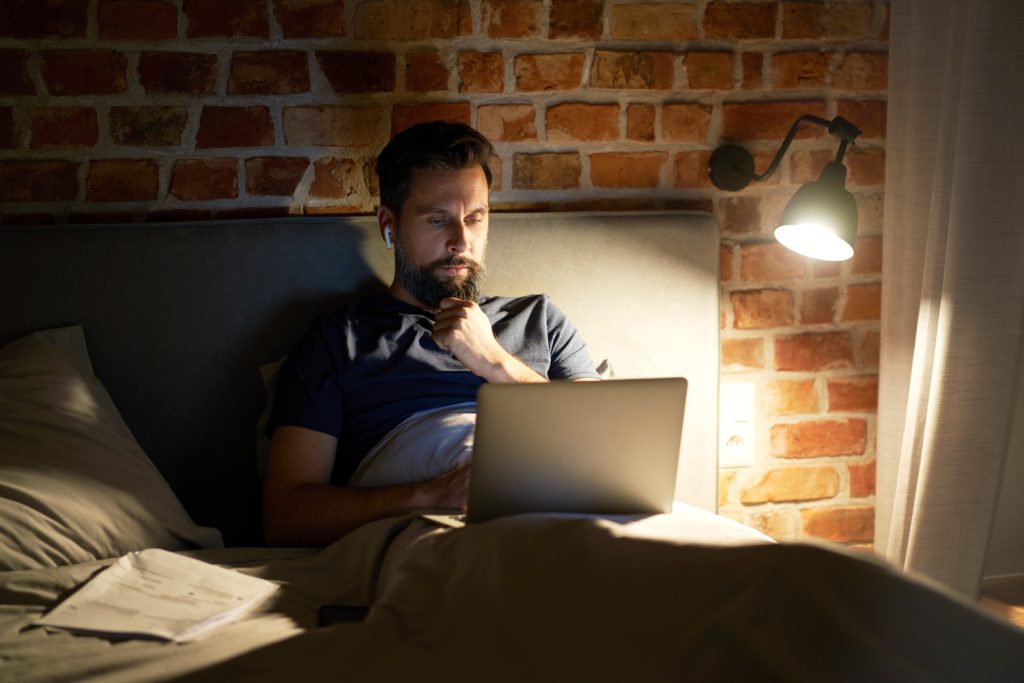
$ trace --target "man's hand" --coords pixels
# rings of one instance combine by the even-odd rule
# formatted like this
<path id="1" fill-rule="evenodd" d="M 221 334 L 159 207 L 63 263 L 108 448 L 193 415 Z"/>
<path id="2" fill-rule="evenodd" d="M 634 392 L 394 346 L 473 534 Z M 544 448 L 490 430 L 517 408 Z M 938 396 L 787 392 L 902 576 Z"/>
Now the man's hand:
<path id="1" fill-rule="evenodd" d="M 467 502 L 470 473 L 470 463 L 467 463 L 436 478 L 423 484 L 424 494 L 428 500 L 427 508 L 436 509 L 457 509 L 465 511 L 467 506 Z"/>
<path id="2" fill-rule="evenodd" d="M 433 329 L 433 339 L 441 348 L 450 352 L 472 372 L 479 376 L 485 377 L 503 364 L 509 355 L 496 340 L 489 319 L 476 303 L 467 300 L 452 298 L 445 298 L 440 301 Z"/>

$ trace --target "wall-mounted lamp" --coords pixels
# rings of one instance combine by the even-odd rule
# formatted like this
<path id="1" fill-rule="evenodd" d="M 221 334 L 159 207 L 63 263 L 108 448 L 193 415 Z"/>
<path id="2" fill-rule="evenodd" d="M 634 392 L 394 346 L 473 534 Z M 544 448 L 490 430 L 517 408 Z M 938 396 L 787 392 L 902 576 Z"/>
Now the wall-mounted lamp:
<path id="1" fill-rule="evenodd" d="M 836 159 L 828 162 L 817 181 L 807 183 L 797 191 L 786 206 L 775 232 L 776 239 L 788 248 L 807 256 L 824 260 L 839 261 L 851 258 L 857 231 L 857 208 L 853 196 L 845 189 L 846 169 L 842 162 L 847 147 L 861 132 L 855 125 L 839 116 L 831 121 L 810 115 L 803 115 L 793 124 L 775 157 L 765 172 L 760 174 L 755 173 L 753 155 L 738 145 L 727 144 L 718 147 L 710 157 L 709 172 L 713 184 L 721 190 L 740 191 L 752 181 L 763 181 L 775 171 L 801 125 L 811 123 L 823 126 L 841 140 Z"/>

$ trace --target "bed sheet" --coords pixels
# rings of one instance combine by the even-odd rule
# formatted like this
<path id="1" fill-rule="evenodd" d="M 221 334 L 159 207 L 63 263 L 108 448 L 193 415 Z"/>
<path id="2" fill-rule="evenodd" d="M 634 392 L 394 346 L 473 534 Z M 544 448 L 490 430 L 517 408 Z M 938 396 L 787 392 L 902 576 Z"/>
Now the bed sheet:
<path id="1" fill-rule="evenodd" d="M 189 554 L 282 582 L 284 589 L 258 612 L 193 644 L 171 645 L 133 641 L 112 645 L 100 639 L 19 630 L 62 593 L 84 580 L 98 564 L 0 577 L 0 597 L 7 606 L 0 614 L 0 678 L 23 681 L 105 680 L 121 681 L 440 680 L 450 681 L 683 680 L 714 681 L 766 680 L 813 681 L 1017 680 L 1024 667 L 1024 634 L 937 589 L 898 575 L 880 562 L 840 549 L 804 544 L 774 544 L 751 529 L 699 510 L 686 508 L 669 515 L 605 520 L 573 515 L 521 515 L 450 531 L 409 516 L 370 524 L 322 551 L 244 550 L 198 551 Z M 373 606 L 364 622 L 314 628 L 315 610 L 324 602 Z"/>

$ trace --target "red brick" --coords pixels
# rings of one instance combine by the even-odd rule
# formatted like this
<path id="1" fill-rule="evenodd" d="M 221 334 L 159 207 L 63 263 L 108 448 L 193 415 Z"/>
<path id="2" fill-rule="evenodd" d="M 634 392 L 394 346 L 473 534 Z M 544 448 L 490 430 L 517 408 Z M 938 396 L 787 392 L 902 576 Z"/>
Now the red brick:
<path id="1" fill-rule="evenodd" d="M 878 368 L 880 356 L 880 334 L 879 330 L 869 330 L 857 333 L 856 354 L 858 368 L 859 367 L 867 369 Z"/>
<path id="2" fill-rule="evenodd" d="M 135 106 L 133 107 L 111 107 L 109 116 L 111 140 L 116 144 L 132 146 L 152 146 L 177 147 L 181 145 L 183 132 L 188 120 L 188 112 L 185 106 Z"/>
<path id="3" fill-rule="evenodd" d="M 742 370 L 752 370 L 764 368 L 764 343 L 762 339 L 756 338 L 744 338 L 740 339 L 723 339 L 721 346 L 721 363 L 723 370 L 729 371 Z"/>
<path id="4" fill-rule="evenodd" d="M 723 137 L 730 140 L 750 141 L 755 140 L 782 140 L 797 119 L 807 113 L 824 118 L 826 114 L 824 102 L 818 101 L 787 102 L 744 102 L 723 104 Z M 796 139 L 803 139 L 821 136 L 826 129 L 815 125 L 804 125 L 797 134 Z"/>
<path id="5" fill-rule="evenodd" d="M 729 296 L 734 315 L 734 326 L 738 329 L 763 329 L 791 325 L 794 321 L 794 297 L 792 291 L 773 289 L 733 291 Z"/>
<path id="6" fill-rule="evenodd" d="M 835 159 L 834 150 L 797 150 L 790 155 L 790 180 L 794 183 L 801 184 L 817 180 L 820 176 L 827 163 Z"/>
<path id="7" fill-rule="evenodd" d="M 590 88 L 637 89 L 650 89 L 667 90 L 673 86 L 673 54 L 668 52 L 614 52 L 597 50 L 594 56 L 590 77 Z"/>
<path id="8" fill-rule="evenodd" d="M 611 10 L 610 27 L 611 37 L 615 39 L 660 41 L 670 41 L 695 40 L 700 38 L 696 21 L 698 10 L 696 4 L 640 3 L 636 4 L 612 5 Z"/>
<path id="9" fill-rule="evenodd" d="M 274 15 L 286 39 L 329 37 L 343 37 L 346 31 L 344 0 L 274 0 L 273 7 Z"/>
<path id="10" fill-rule="evenodd" d="M 801 299 L 800 316 L 800 324 L 804 325 L 817 324 L 825 324 L 835 322 L 838 298 L 838 288 L 833 287 L 803 291 Z"/>
<path id="11" fill-rule="evenodd" d="M 864 543 L 871 542 L 874 538 L 874 507 L 852 507 L 848 508 L 820 508 L 801 510 L 805 534 L 837 542 L 859 542 Z"/>
<path id="12" fill-rule="evenodd" d="M 413 92 L 425 92 L 447 90 L 449 79 L 449 71 L 442 61 L 440 53 L 436 51 L 413 52 L 406 55 L 406 90 Z"/>
<path id="13" fill-rule="evenodd" d="M 316 51 L 316 58 L 321 70 L 327 78 L 336 93 L 389 92 L 395 90 L 396 76 L 396 63 L 395 56 L 392 52 L 336 50 L 338 51 Z"/>
<path id="14" fill-rule="evenodd" d="M 471 116 L 470 102 L 445 102 L 443 103 L 427 103 L 403 105 L 395 105 L 392 112 L 392 135 L 419 123 L 437 120 L 469 124 Z"/>
<path id="15" fill-rule="evenodd" d="M 540 20 L 543 9 L 543 2 L 539 0 L 483 0 L 481 11 L 482 15 L 482 24 L 486 35 L 492 38 L 529 38 L 540 37 Z"/>
<path id="16" fill-rule="evenodd" d="M 386 141 L 386 111 L 381 107 L 304 106 L 283 108 L 284 139 L 287 145 L 302 146 L 376 146 Z"/>
<path id="17" fill-rule="evenodd" d="M 0 201 L 11 202 L 67 201 L 76 199 L 78 189 L 78 163 L 61 160 L 17 161 L 0 160 Z"/>
<path id="18" fill-rule="evenodd" d="M 36 95 L 36 90 L 28 75 L 27 64 L 30 53 L 24 50 L 0 49 L 0 95 Z"/>
<path id="19" fill-rule="evenodd" d="M 873 192 L 861 191 L 853 194 L 857 205 L 860 230 L 861 234 L 877 234 L 881 232 L 883 220 L 884 206 L 884 191 Z"/>
<path id="20" fill-rule="evenodd" d="M 880 274 L 882 270 L 882 252 L 883 242 L 881 237 L 864 237 L 856 239 L 854 255 L 851 268 L 853 274 Z"/>
<path id="21" fill-rule="evenodd" d="M 140 55 L 138 68 L 140 82 L 147 94 L 177 94 L 200 95 L 214 93 L 217 79 L 217 55 L 212 54 L 173 52 L 144 52 Z"/>
<path id="22" fill-rule="evenodd" d="M 662 136 L 667 140 L 675 142 L 693 142 L 698 143 L 707 141 L 710 126 L 712 110 L 711 105 L 692 103 L 665 103 L 662 109 Z"/>
<path id="23" fill-rule="evenodd" d="M 805 277 L 808 259 L 788 249 L 776 242 L 770 243 L 744 244 L 740 248 L 741 262 L 741 280 L 749 282 L 758 282 L 782 280 Z"/>
<path id="24" fill-rule="evenodd" d="M 722 282 L 727 282 L 731 280 L 733 275 L 733 270 L 732 265 L 734 250 L 731 246 L 723 244 L 720 247 L 719 270 L 719 280 Z"/>
<path id="25" fill-rule="evenodd" d="M 853 147 L 844 159 L 848 169 L 848 186 L 855 187 L 867 187 L 883 185 L 885 178 L 885 150 L 860 147 Z"/>
<path id="26" fill-rule="evenodd" d="M 784 2 L 782 6 L 782 39 L 812 39 L 816 40 L 845 39 L 861 39 L 870 37 L 870 28 L 872 7 L 870 3 Z"/>
<path id="27" fill-rule="evenodd" d="M 743 89 L 748 90 L 754 90 L 762 88 L 764 83 L 763 72 L 764 55 L 762 53 L 744 52 L 741 57 L 742 69 L 742 81 Z"/>
<path id="28" fill-rule="evenodd" d="M 297 50 L 266 50 L 268 51 L 237 52 L 232 55 L 229 79 L 227 89 L 228 94 L 257 94 L 261 95 L 290 94 L 308 92 L 310 88 L 309 65 L 306 52 Z"/>
<path id="29" fill-rule="evenodd" d="M 668 154 L 664 152 L 639 152 L 633 153 L 609 152 L 592 154 L 590 158 L 591 169 L 590 174 L 591 180 L 596 187 L 625 188 L 657 187 L 660 183 L 661 170 L 668 159 Z"/>
<path id="30" fill-rule="evenodd" d="M 183 6 L 188 22 L 187 37 L 192 38 L 229 37 L 260 37 L 265 38 L 269 36 L 269 25 L 265 0 L 233 0 L 229 3 L 222 0 L 185 0 Z"/>
<path id="31" fill-rule="evenodd" d="M 47 0 L 43 3 L 39 0 L 5 0 L 0 6 L 0 36 L 21 39 L 60 37 L 65 38 L 76 37 L 85 38 L 87 33 L 89 0 Z"/>
<path id="32" fill-rule="evenodd" d="M 355 38 L 363 40 L 390 40 L 450 39 L 456 36 L 465 36 L 472 32 L 470 0 L 418 0 L 414 3 L 407 0 L 364 0 L 355 6 L 354 30 Z"/>
<path id="33" fill-rule="evenodd" d="M 554 142 L 577 141 L 607 141 L 619 139 L 619 106 L 614 104 L 564 103 L 548 108 L 546 116 L 548 140 Z"/>
<path id="34" fill-rule="evenodd" d="M 765 411 L 771 415 L 783 415 L 814 414 L 820 411 L 819 399 L 814 380 L 808 379 L 806 380 L 779 380 L 771 382 L 766 386 L 765 393 L 766 402 Z"/>
<path id="35" fill-rule="evenodd" d="M 840 276 L 842 270 L 842 266 L 841 262 L 827 261 L 818 261 L 811 264 L 812 278 L 835 278 Z"/>
<path id="36" fill-rule="evenodd" d="M 849 419 L 845 420 L 815 420 L 793 423 L 774 424 L 770 429 L 771 439 L 772 455 L 784 458 L 803 458 L 857 455 L 862 454 L 866 448 L 867 426 L 864 419 Z"/>
<path id="37" fill-rule="evenodd" d="M 536 140 L 535 115 L 533 104 L 504 104 L 502 105 L 481 105 L 477 111 L 477 129 L 491 141 L 512 142 L 530 140 Z"/>
<path id="38" fill-rule="evenodd" d="M 603 35 L 603 0 L 551 0 L 549 20 L 549 38 L 556 39 L 568 39 L 597 40 Z"/>
<path id="39" fill-rule="evenodd" d="M 735 56 L 732 52 L 719 52 L 698 51 L 686 53 L 683 59 L 683 63 L 687 76 L 688 85 L 690 89 L 730 89 L 734 87 L 734 72 Z"/>
<path id="40" fill-rule="evenodd" d="M 879 320 L 881 307 L 881 284 L 867 284 L 865 285 L 851 285 L 847 287 L 847 301 L 841 319 L 845 321 Z"/>
<path id="41" fill-rule="evenodd" d="M 833 86 L 837 89 L 867 91 L 883 91 L 887 90 L 888 60 L 888 55 L 884 53 L 850 52 L 843 54 L 833 78 Z"/>
<path id="42" fill-rule="evenodd" d="M 837 104 L 837 114 L 855 124 L 863 133 L 857 140 L 872 139 L 884 139 L 886 135 L 887 104 L 885 100 L 840 100 Z"/>
<path id="43" fill-rule="evenodd" d="M 500 52 L 486 52 L 463 51 L 458 54 L 458 69 L 460 81 L 459 92 L 492 93 L 501 92 L 504 88 L 504 58 Z"/>
<path id="44" fill-rule="evenodd" d="M 757 234 L 761 232 L 761 217 L 760 198 L 756 196 L 732 195 L 720 199 L 716 205 L 716 217 L 723 233 L 742 234 Z"/>
<path id="45" fill-rule="evenodd" d="M 253 195 L 286 196 L 292 195 L 309 165 L 309 160 L 302 157 L 256 157 L 245 160 L 246 192 Z"/>
<path id="46" fill-rule="evenodd" d="M 513 161 L 513 189 L 570 189 L 579 187 L 582 168 L 581 159 L 577 153 L 543 153 L 539 154 L 515 154 Z"/>
<path id="47" fill-rule="evenodd" d="M 198 149 L 209 148 L 250 147 L 272 145 L 274 141 L 274 131 L 269 109 L 263 106 L 237 107 L 203 106 L 195 145 Z"/>
<path id="48" fill-rule="evenodd" d="M 232 158 L 206 158 L 202 159 L 182 159 L 175 162 L 171 179 L 170 194 L 181 200 L 209 200 L 225 198 L 234 198 L 238 196 L 237 160 Z"/>
<path id="49" fill-rule="evenodd" d="M 95 160 L 90 162 L 87 181 L 86 201 L 100 202 L 157 200 L 159 189 L 159 168 L 155 160 L 116 160 Z"/>
<path id="50" fill-rule="evenodd" d="M 804 502 L 834 498 L 839 490 L 839 475 L 834 467 L 794 467 L 774 468 L 766 471 L 754 485 L 744 490 L 741 495 L 741 503 L 745 505 L 754 505 L 768 503 Z"/>
<path id="51" fill-rule="evenodd" d="M 850 498 L 859 498 L 868 497 L 874 495 L 876 491 L 876 460 L 871 461 L 863 464 L 856 463 L 852 463 L 848 465 L 850 480 Z"/>
<path id="52" fill-rule="evenodd" d="M 356 199 L 359 195 L 361 186 L 360 179 L 361 172 L 356 162 L 352 159 L 346 158 L 331 157 L 317 160 L 314 165 L 315 169 L 315 177 L 310 188 L 310 196 L 314 198 L 349 199 Z"/>
<path id="53" fill-rule="evenodd" d="M 178 14 L 176 5 L 165 0 L 101 0 L 98 9 L 98 22 L 100 39 L 127 39 L 156 40 L 173 39 L 177 37 Z"/>
<path id="54" fill-rule="evenodd" d="M 514 60 L 514 71 L 517 89 L 521 91 L 540 91 L 567 90 L 579 88 L 582 84 L 584 60 L 585 56 L 581 53 L 557 53 L 553 54 L 526 54 L 516 56 Z"/>
<path id="55" fill-rule="evenodd" d="M 677 154 L 675 158 L 675 187 L 683 189 L 694 188 L 702 188 L 709 189 L 713 187 L 708 174 L 708 168 L 711 152 L 706 150 L 699 151 L 684 151 Z"/>
<path id="56" fill-rule="evenodd" d="M 775 36 L 776 6 L 775 2 L 729 2 L 714 0 L 705 7 L 704 20 L 705 37 L 713 39 L 750 40 L 771 38 Z"/>
<path id="57" fill-rule="evenodd" d="M 643 104 L 630 104 L 627 108 L 627 135 L 627 139 L 648 142 L 655 141 L 655 127 L 656 111 L 653 105 Z"/>
<path id="58" fill-rule="evenodd" d="M 867 376 L 865 377 L 837 378 L 828 380 L 827 386 L 829 401 L 829 412 L 877 412 L 878 386 L 878 376 Z"/>
<path id="59" fill-rule="evenodd" d="M 842 332 L 806 333 L 776 337 L 774 344 L 776 370 L 804 372 L 849 368 L 853 367 L 853 356 L 850 332 Z"/>
<path id="60" fill-rule="evenodd" d="M 826 85 L 832 54 L 819 52 L 788 52 L 775 54 L 771 56 L 773 78 L 772 83 L 773 88 L 781 89 L 819 88 Z"/>
<path id="61" fill-rule="evenodd" d="M 97 143 L 99 136 L 96 110 L 90 107 L 46 107 L 32 110 L 32 131 L 31 148 L 36 149 L 71 147 L 92 147 Z"/>
<path id="62" fill-rule="evenodd" d="M 42 72 L 50 94 L 59 96 L 70 95 L 97 95 L 121 93 L 127 90 L 127 59 L 125 55 L 111 50 L 68 50 L 43 52 Z"/>
<path id="63" fill-rule="evenodd" d="M 19 132 L 14 119 L 12 107 L 0 107 L 0 148 L 5 149 L 13 149 L 20 146 Z"/>

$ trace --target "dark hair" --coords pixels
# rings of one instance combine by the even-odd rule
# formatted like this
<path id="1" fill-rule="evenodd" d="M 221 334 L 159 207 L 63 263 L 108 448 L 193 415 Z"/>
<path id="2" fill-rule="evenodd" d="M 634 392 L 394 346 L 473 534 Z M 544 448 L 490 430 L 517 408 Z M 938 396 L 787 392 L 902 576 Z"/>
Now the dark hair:
<path id="1" fill-rule="evenodd" d="M 415 125 L 397 134 L 384 148 L 379 155 L 376 164 L 376 172 L 379 180 L 381 204 L 399 215 L 408 196 L 413 173 L 421 169 L 460 170 L 477 165 L 482 166 L 489 189 L 493 178 L 488 159 L 494 153 L 491 143 L 479 132 L 465 124 L 440 121 L 433 121 Z"/>

